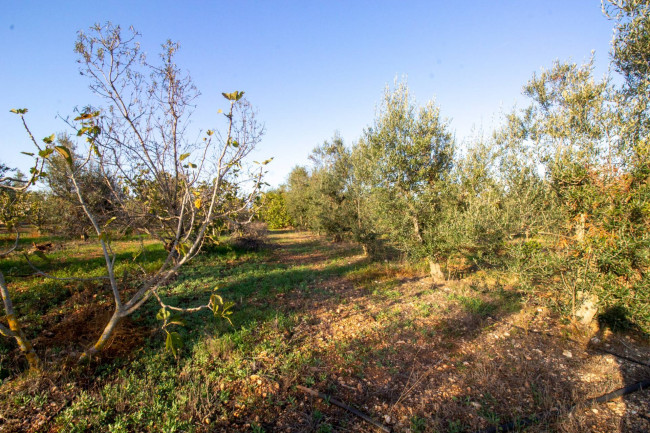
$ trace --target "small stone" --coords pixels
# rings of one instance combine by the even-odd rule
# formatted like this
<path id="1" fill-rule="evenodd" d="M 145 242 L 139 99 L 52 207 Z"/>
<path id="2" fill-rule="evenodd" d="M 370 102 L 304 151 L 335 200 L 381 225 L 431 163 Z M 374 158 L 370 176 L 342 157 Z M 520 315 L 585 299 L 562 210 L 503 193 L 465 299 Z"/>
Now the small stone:
<path id="1" fill-rule="evenodd" d="M 390 416 L 389 415 L 385 415 L 384 418 L 384 420 L 386 424 L 390 424 L 391 422 L 392 421 Z"/>
<path id="2" fill-rule="evenodd" d="M 571 351 L 566 350 L 564 351 L 563 352 L 563 356 L 567 357 L 568 358 L 572 358 L 572 354 Z"/>
<path id="3" fill-rule="evenodd" d="M 480 410 L 482 407 L 482 405 L 480 403 L 476 402 L 471 402 L 471 404 L 476 410 Z"/>

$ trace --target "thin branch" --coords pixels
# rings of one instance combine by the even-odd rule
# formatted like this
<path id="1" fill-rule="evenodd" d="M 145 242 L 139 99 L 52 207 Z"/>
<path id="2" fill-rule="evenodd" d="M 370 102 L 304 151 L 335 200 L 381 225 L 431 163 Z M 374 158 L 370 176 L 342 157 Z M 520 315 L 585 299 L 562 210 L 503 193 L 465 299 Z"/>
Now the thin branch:
<path id="1" fill-rule="evenodd" d="M 8 250 L 4 252 L 0 252 L 0 258 L 3 258 L 7 256 L 17 249 L 17 248 L 19 244 L 20 233 L 17 227 L 16 230 L 16 238 L 13 246 Z"/>

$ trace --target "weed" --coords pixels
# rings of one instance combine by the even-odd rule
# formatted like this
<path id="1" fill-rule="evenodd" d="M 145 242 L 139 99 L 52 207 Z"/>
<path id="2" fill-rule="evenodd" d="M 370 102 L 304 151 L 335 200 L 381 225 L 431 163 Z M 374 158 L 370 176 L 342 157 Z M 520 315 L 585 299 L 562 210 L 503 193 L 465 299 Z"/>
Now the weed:
<path id="1" fill-rule="evenodd" d="M 332 425 L 328 423 L 323 423 L 319 425 L 318 429 L 318 433 L 331 433 L 334 431 Z"/>
<path id="2" fill-rule="evenodd" d="M 451 433 L 460 433 L 464 431 L 465 430 L 462 422 L 460 420 L 450 421 L 452 420 L 448 421 L 448 432 Z"/>
<path id="3" fill-rule="evenodd" d="M 415 415 L 411 417 L 410 422 L 410 429 L 412 433 L 422 433 L 425 431 L 426 425 L 426 419 L 419 417 Z"/>

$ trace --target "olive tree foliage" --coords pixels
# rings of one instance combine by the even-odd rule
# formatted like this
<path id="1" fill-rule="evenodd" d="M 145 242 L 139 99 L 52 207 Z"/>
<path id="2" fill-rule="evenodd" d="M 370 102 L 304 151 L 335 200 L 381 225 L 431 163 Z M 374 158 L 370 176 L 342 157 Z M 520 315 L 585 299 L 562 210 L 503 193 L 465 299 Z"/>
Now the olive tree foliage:
<path id="1" fill-rule="evenodd" d="M 85 239 L 93 232 L 92 222 L 88 219 L 76 193 L 76 188 L 72 182 L 71 173 L 75 173 L 76 181 L 84 192 L 85 203 L 100 225 L 106 224 L 111 219 L 117 223 L 111 225 L 112 230 L 119 228 L 124 229 L 129 227 L 120 225 L 127 222 L 124 218 L 118 218 L 122 215 L 112 192 L 119 190 L 118 183 L 114 176 L 106 176 L 97 163 L 92 159 L 84 164 L 83 156 L 79 152 L 75 143 L 68 134 L 60 134 L 57 140 L 57 144 L 70 150 L 72 157 L 72 165 L 68 163 L 67 158 L 57 152 L 48 156 L 44 169 L 46 173 L 44 182 L 48 189 L 43 193 L 43 202 L 30 210 L 29 221 L 40 227 L 46 225 L 53 232 L 69 237 L 81 237 Z M 56 206 L 58 210 L 53 216 L 51 206 Z M 50 215 L 42 215 L 49 211 Z M 74 224 L 69 223 L 74 220 Z"/>
<path id="2" fill-rule="evenodd" d="M 215 293 L 202 305 L 187 307 L 168 305 L 162 289 L 177 273 L 181 267 L 199 254 L 211 227 L 219 220 L 237 219 L 244 214 L 249 221 L 254 213 L 249 210 L 259 191 L 264 163 L 252 168 L 245 165 L 245 158 L 259 142 L 263 131 L 250 104 L 243 97 L 243 92 L 223 93 L 230 105 L 224 114 L 225 126 L 221 129 L 209 129 L 193 140 L 188 133 L 189 119 L 198 93 L 189 76 L 183 74 L 174 61 L 179 45 L 170 41 L 163 44 L 159 62 L 152 63 L 143 55 L 138 42 L 139 34 L 132 29 L 126 31 L 109 23 L 92 27 L 89 33 L 80 32 L 75 48 L 79 56 L 80 72 L 90 80 L 90 89 L 105 102 L 101 108 L 84 108 L 69 124 L 75 127 L 78 136 L 87 139 L 83 149 L 79 145 L 79 155 L 66 145 L 54 143 L 51 136 L 39 156 L 49 158 L 58 153 L 66 163 L 65 177 L 101 247 L 106 266 L 105 280 L 109 282 L 114 302 L 114 312 L 95 344 L 85 350 L 81 358 L 86 359 L 103 349 L 122 319 L 136 311 L 153 296 L 161 307 L 160 319 L 169 325 L 171 312 L 194 312 L 210 308 L 216 316 L 227 317 L 230 306 Z M 155 272 L 140 271 L 136 277 L 137 285 L 134 291 L 125 292 L 124 280 L 115 275 L 116 256 L 111 246 L 111 229 L 114 225 L 142 231 L 165 243 L 169 255 Z M 112 215 L 107 220 L 92 204 L 92 185 L 82 182 L 82 177 L 89 169 L 104 179 L 105 199 L 110 204 Z M 167 348 L 175 350 L 179 334 L 167 331 Z M 23 120 L 26 110 L 16 110 Z"/>
<path id="3" fill-rule="evenodd" d="M 287 193 L 285 199 L 285 203 L 287 208 L 287 212 L 292 220 L 295 227 L 302 229 L 313 229 L 312 215 L 313 211 L 318 204 L 314 202 L 312 191 L 310 184 L 310 175 L 307 169 L 302 166 L 295 166 L 288 175 L 287 184 Z"/>
<path id="4" fill-rule="evenodd" d="M 612 44 L 612 61 L 614 68 L 625 78 L 625 84 L 618 94 L 619 102 L 618 107 L 622 125 L 621 136 L 631 163 L 640 176 L 647 176 L 650 165 L 650 146 L 648 137 L 650 133 L 650 102 L 648 96 L 650 89 L 650 3 L 646 0 L 608 0 L 603 3 L 603 11 L 611 19 L 615 21 L 615 34 Z"/>
<path id="5" fill-rule="evenodd" d="M 650 262 L 650 100 L 648 96 L 650 91 L 650 2 L 639 0 L 609 0 L 603 6 L 606 14 L 615 21 L 615 34 L 612 44 L 612 62 L 615 69 L 625 77 L 625 83 L 617 93 L 617 121 L 620 126 L 619 143 L 622 165 L 620 175 L 609 184 L 609 189 L 615 192 L 616 201 L 607 208 L 608 221 L 623 221 L 621 237 L 618 232 L 623 254 L 617 256 L 615 246 L 610 254 L 616 259 L 611 261 L 614 266 L 609 266 L 610 260 L 603 264 L 605 269 L 613 271 L 627 282 L 613 297 L 619 305 L 630 305 L 632 318 L 646 324 L 646 330 L 650 329 L 650 313 L 647 307 L 650 303 L 650 284 L 648 270 Z"/>
<path id="6" fill-rule="evenodd" d="M 418 108 L 412 99 L 405 83 L 398 83 L 394 90 L 387 89 L 373 126 L 367 129 L 358 145 L 364 161 L 362 180 L 366 183 L 366 187 L 375 198 L 374 218 L 378 226 L 405 253 L 414 258 L 425 258 L 429 261 L 432 276 L 437 279 L 444 279 L 439 263 L 448 257 L 452 245 L 444 227 L 451 222 L 447 218 L 453 213 L 450 187 L 455 147 L 453 135 L 449 130 L 448 125 L 441 117 L 438 108 L 431 102 Z"/>
<path id="7" fill-rule="evenodd" d="M 28 212 L 28 202 L 27 189 L 40 177 L 43 164 L 42 158 L 36 157 L 29 178 L 25 178 L 18 172 L 0 162 L 0 206 L 2 206 L 0 214 L 0 223 L 10 230 L 15 229 L 16 236 L 14 244 L 5 250 L 0 251 L 0 258 L 4 258 L 18 249 L 20 236 L 20 232 L 17 226 Z M 29 340 L 26 336 L 16 314 L 6 281 L 2 272 L 0 270 L 0 295 L 3 301 L 4 315 L 7 325 L 0 323 L 0 335 L 9 338 L 14 339 L 26 358 L 31 370 L 40 370 L 41 362 Z"/>
<path id="8" fill-rule="evenodd" d="M 351 183 L 353 176 L 353 168 L 351 150 L 347 148 L 339 134 L 335 134 L 331 139 L 313 149 L 309 157 L 311 164 L 311 168 L 297 167 L 289 174 L 286 196 L 287 211 L 297 226 L 330 236 L 334 241 L 338 242 L 350 238 L 356 225 L 356 204 Z"/>
<path id="9" fill-rule="evenodd" d="M 605 306 L 625 306 L 636 320 L 647 321 L 647 314 L 642 311 L 649 300 L 647 268 L 650 263 L 650 239 L 647 222 L 650 199 L 647 168 L 643 169 L 640 136 L 632 133 L 634 120 L 630 120 L 625 94 L 629 89 L 617 90 L 607 77 L 597 79 L 593 77 L 593 61 L 583 65 L 557 62 L 552 68 L 534 76 L 524 88 L 524 93 L 533 101 L 529 107 L 510 120 L 510 130 L 502 136 L 522 146 L 533 144 L 537 150 L 535 161 L 542 170 L 542 182 L 537 191 L 544 191 L 546 201 L 551 203 L 543 211 L 549 218 L 536 224 L 536 231 L 554 247 L 546 252 L 538 241 L 519 245 L 528 250 L 522 259 L 530 266 L 520 275 L 525 279 L 558 276 L 563 283 L 557 289 L 561 303 L 565 305 L 575 303 L 576 292 L 596 292 Z M 538 269 L 529 265 L 543 256 Z"/>
<path id="10" fill-rule="evenodd" d="M 270 229 L 280 229 L 290 227 L 292 224 L 292 220 L 287 210 L 286 201 L 286 192 L 284 188 L 280 188 L 274 190 L 268 191 L 263 194 L 261 199 L 260 218 L 267 224 Z"/>
<path id="11" fill-rule="evenodd" d="M 349 236 L 354 218 L 354 210 L 349 189 L 349 182 L 352 167 L 350 163 L 350 152 L 339 135 L 335 134 L 332 139 L 315 148 L 309 157 L 312 162 L 313 167 L 311 171 L 310 181 L 313 202 L 318 204 L 313 211 L 313 220 L 317 229 L 332 237 L 334 241 L 338 242 L 342 241 Z"/>
<path id="12" fill-rule="evenodd" d="M 17 188 L 21 185 L 22 174 L 18 173 L 13 177 L 17 180 L 6 180 L 0 183 L 0 224 L 10 231 L 14 229 L 16 225 L 27 213 L 27 195 L 24 190 Z M 7 173 L 10 170 L 5 166 L 0 166 L 0 177 L 3 173 Z"/>

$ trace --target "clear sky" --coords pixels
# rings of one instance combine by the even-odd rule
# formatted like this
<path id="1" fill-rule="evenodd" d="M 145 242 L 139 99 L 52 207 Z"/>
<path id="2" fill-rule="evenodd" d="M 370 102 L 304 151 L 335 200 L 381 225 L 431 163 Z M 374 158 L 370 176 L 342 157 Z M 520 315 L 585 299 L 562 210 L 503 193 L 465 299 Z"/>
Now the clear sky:
<path id="1" fill-rule="evenodd" d="M 273 186 L 283 182 L 293 165 L 306 164 L 309 151 L 338 131 L 350 145 L 373 120 L 376 106 L 386 85 L 405 75 L 412 93 L 422 103 L 434 97 L 461 141 L 477 129 L 489 132 L 499 120 L 499 114 L 525 102 L 520 90 L 535 71 L 550 67 L 555 59 L 583 62 L 595 51 L 597 75 L 607 73 L 613 24 L 602 15 L 599 0 L 349 1 L 322 0 L 274 1 L 31 1 L 0 1 L 0 161 L 24 169 L 30 161 L 18 152 L 31 150 L 17 116 L 8 112 L 12 108 L 29 108 L 28 119 L 37 139 L 67 129 L 55 116 L 71 114 L 73 108 L 94 102 L 85 78 L 79 74 L 73 49 L 77 31 L 106 20 L 127 27 L 132 24 L 142 35 L 142 45 L 150 57 L 156 55 L 160 44 L 168 38 L 182 43 L 177 64 L 190 72 L 201 94 L 192 124 L 205 130 L 217 124 L 217 109 L 226 107 L 221 91 L 244 90 L 265 124 L 267 132 L 254 159 L 275 156 L 267 179 Z"/>

